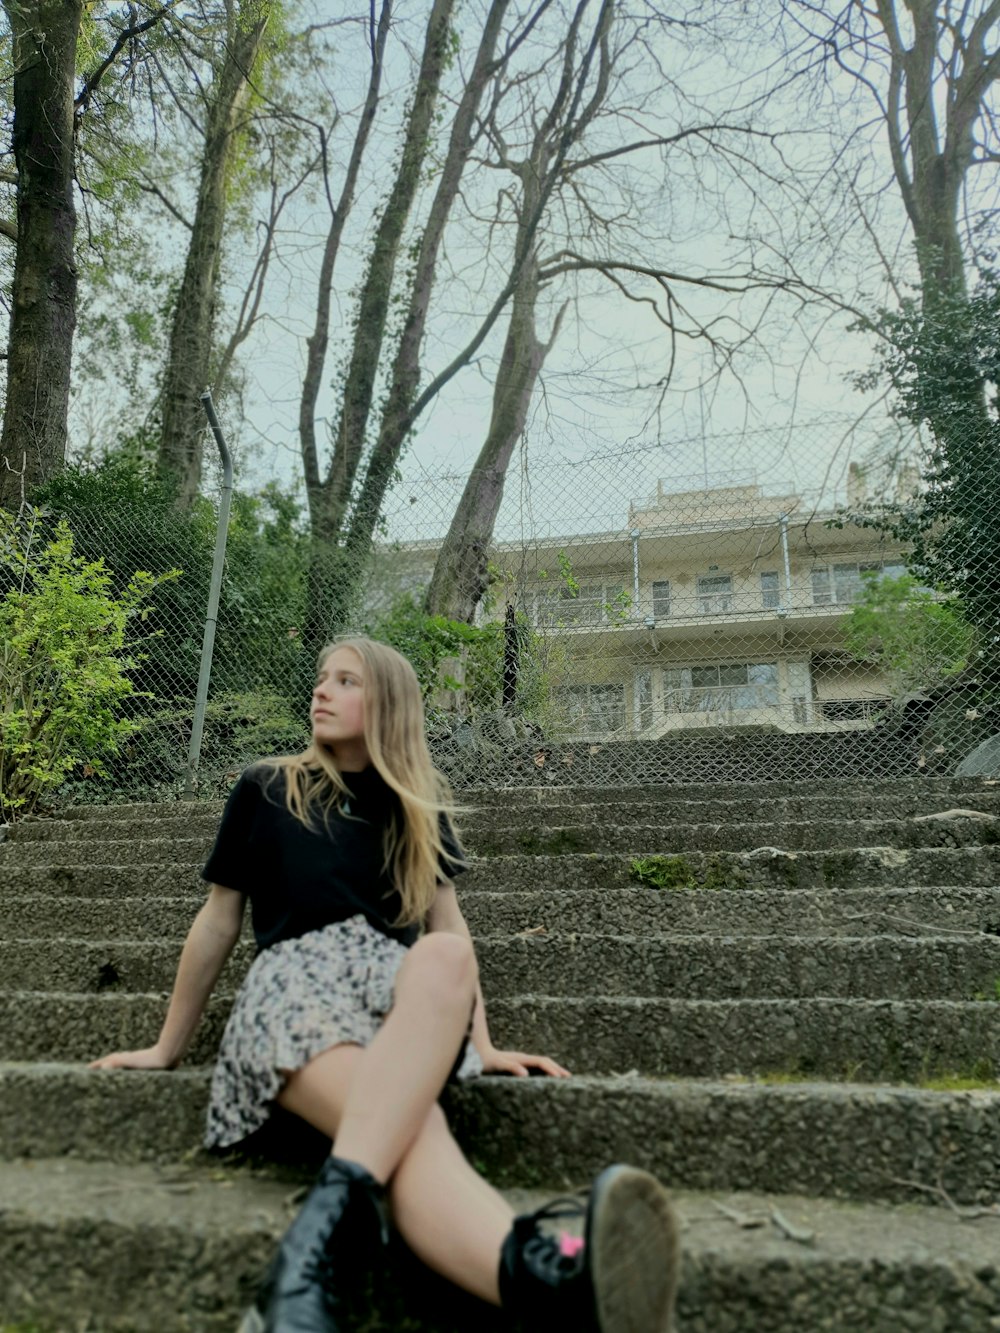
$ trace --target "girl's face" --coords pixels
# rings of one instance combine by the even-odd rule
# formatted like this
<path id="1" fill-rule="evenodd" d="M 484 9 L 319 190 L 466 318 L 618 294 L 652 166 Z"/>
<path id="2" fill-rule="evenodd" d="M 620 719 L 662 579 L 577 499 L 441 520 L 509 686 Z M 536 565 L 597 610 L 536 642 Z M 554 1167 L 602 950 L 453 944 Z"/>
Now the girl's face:
<path id="1" fill-rule="evenodd" d="M 319 670 L 312 696 L 311 712 L 312 734 L 315 742 L 335 750 L 352 750 L 351 742 L 364 741 L 364 687 L 363 664 L 359 654 L 352 647 L 336 648 L 327 658 Z"/>

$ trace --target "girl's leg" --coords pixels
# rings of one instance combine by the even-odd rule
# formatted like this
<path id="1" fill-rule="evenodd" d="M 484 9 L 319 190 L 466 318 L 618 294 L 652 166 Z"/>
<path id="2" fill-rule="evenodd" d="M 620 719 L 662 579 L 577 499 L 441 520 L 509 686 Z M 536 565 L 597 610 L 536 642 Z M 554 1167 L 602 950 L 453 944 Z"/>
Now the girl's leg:
<path id="1" fill-rule="evenodd" d="M 501 1246 L 511 1227 L 513 1213 L 503 1198 L 471 1168 L 455 1142 L 438 1105 L 432 1107 L 388 1186 L 396 1223 L 406 1243 L 428 1267 L 485 1300 L 499 1304 L 498 1273 Z M 357 1046 L 338 1046 L 320 1055 L 290 1078 L 279 1099 L 283 1105 L 336 1140 L 344 1106 L 353 1098 L 354 1087 L 370 1054 Z"/>
<path id="2" fill-rule="evenodd" d="M 475 999 L 477 969 L 471 942 L 459 936 L 436 932 L 418 941 L 409 951 L 398 972 L 394 990 L 394 1005 L 356 1070 L 339 1121 L 333 1149 L 335 1156 L 362 1164 L 377 1179 L 386 1184 L 424 1124 L 447 1079 L 467 1031 Z"/>

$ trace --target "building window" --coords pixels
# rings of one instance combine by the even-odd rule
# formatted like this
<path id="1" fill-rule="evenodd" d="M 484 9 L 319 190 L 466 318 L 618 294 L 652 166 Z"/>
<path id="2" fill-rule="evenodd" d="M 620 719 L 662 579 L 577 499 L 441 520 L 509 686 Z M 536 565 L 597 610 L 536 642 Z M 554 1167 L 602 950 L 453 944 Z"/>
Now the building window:
<path id="1" fill-rule="evenodd" d="M 776 663 L 731 664 L 664 669 L 664 706 L 666 712 L 727 712 L 776 706 L 779 702 L 778 668 Z"/>
<path id="2" fill-rule="evenodd" d="M 555 691 L 557 701 L 561 706 L 565 720 L 571 731 L 586 733 L 606 733 L 623 731 L 625 722 L 625 687 L 619 684 L 565 686 Z"/>
<path id="3" fill-rule="evenodd" d="M 574 589 L 564 585 L 539 592 L 537 596 L 537 623 L 542 626 L 573 626 L 599 624 L 603 618 L 604 592 L 603 583 L 580 583 Z"/>
<path id="4" fill-rule="evenodd" d="M 728 575 L 708 575 L 697 577 L 697 587 L 698 610 L 702 614 L 716 614 L 732 611 L 732 578 Z"/>
<path id="5" fill-rule="evenodd" d="M 814 605 L 842 604 L 852 604 L 862 597 L 866 580 L 870 578 L 887 577 L 897 578 L 907 571 L 903 565 L 896 563 L 868 562 L 852 562 L 814 567 L 811 572 L 812 598 Z"/>
<path id="6" fill-rule="evenodd" d="M 541 627 L 564 627 L 621 623 L 629 614 L 630 598 L 626 596 L 623 584 L 586 583 L 580 582 L 575 590 L 565 585 L 537 590 L 535 597 L 535 624 Z"/>
<path id="7" fill-rule="evenodd" d="M 671 611 L 670 582 L 666 580 L 652 582 L 652 612 L 654 619 L 658 620 L 668 618 Z"/>
<path id="8" fill-rule="evenodd" d="M 870 722 L 883 712 L 891 700 L 880 698 L 824 700 L 820 705 L 824 720 L 831 722 Z"/>
<path id="9" fill-rule="evenodd" d="M 760 581 L 762 600 L 762 604 L 765 609 L 778 609 L 780 605 L 780 598 L 779 575 L 777 571 L 769 571 L 760 573 Z"/>

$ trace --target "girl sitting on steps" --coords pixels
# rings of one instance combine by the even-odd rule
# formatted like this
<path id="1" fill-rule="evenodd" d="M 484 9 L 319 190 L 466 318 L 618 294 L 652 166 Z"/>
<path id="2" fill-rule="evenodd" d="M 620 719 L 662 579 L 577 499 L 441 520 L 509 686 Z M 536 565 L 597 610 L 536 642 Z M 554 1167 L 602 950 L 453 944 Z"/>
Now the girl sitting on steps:
<path id="1" fill-rule="evenodd" d="M 402 655 L 365 637 L 342 638 L 323 652 L 311 704 L 312 742 L 303 754 L 264 761 L 245 771 L 229 798 L 204 877 L 212 887 L 186 939 L 163 1029 L 154 1047 L 99 1058 L 92 1068 L 173 1068 L 180 1062 L 240 931 L 245 901 L 250 900 L 258 952 L 232 1008 L 213 1075 L 206 1138 L 209 1147 L 228 1147 L 263 1126 L 276 1102 L 332 1138 L 332 1154 L 282 1241 L 254 1306 L 243 1319 L 243 1333 L 343 1333 L 359 1286 L 376 1271 L 387 1241 L 386 1204 L 404 1241 L 427 1266 L 486 1301 L 498 1304 L 524 1329 L 567 1327 L 577 1333 L 665 1333 L 670 1328 L 678 1265 L 677 1224 L 667 1193 L 650 1174 L 625 1166 L 610 1167 L 596 1178 L 585 1212 L 583 1241 L 546 1234 L 545 1219 L 568 1215 L 564 1204 L 515 1218 L 505 1199 L 474 1171 L 452 1137 L 437 1099 L 447 1081 L 484 1073 L 569 1075 L 549 1058 L 496 1050 L 491 1043 L 471 938 L 451 881 L 465 867 L 452 830 L 450 789 L 429 758 L 417 674 Z"/>

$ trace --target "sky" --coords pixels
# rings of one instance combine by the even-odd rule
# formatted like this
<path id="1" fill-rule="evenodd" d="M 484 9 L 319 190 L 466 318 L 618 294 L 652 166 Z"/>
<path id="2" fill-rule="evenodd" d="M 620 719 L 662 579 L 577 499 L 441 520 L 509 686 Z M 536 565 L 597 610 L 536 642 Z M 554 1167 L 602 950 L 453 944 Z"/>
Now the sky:
<path id="1" fill-rule="evenodd" d="M 805 285 L 797 295 L 727 297 L 677 283 L 675 289 L 704 325 L 731 337 L 738 323 L 755 330 L 720 374 L 702 342 L 682 336 L 669 382 L 663 385 L 671 353 L 667 332 L 645 305 L 628 301 L 602 278 L 553 287 L 540 303 L 539 328 L 544 332 L 567 302 L 561 334 L 549 355 L 518 456 L 518 495 L 536 478 L 533 522 L 550 530 L 623 525 L 629 499 L 642 497 L 662 478 L 718 484 L 734 474 L 752 477 L 768 492 L 803 491 L 822 506 L 843 498 L 848 462 L 887 448 L 899 435 L 883 400 L 857 392 L 850 381 L 872 363 L 872 341 L 849 327 L 853 315 L 807 295 L 817 289 L 843 303 L 877 305 L 887 296 L 874 237 L 905 278 L 912 267 L 903 212 L 894 191 L 876 192 L 891 175 L 886 146 L 849 78 L 795 82 L 758 103 L 778 55 L 772 36 L 738 29 L 715 39 L 702 30 L 673 27 L 652 33 L 647 49 L 632 48 L 616 99 L 619 113 L 600 122 L 591 142 L 606 150 L 633 134 L 668 133 L 722 116 L 739 130 L 713 136 L 736 153 L 725 160 L 698 141 L 668 152 L 645 150 L 590 177 L 590 201 L 614 219 L 602 242 L 607 252 L 683 273 L 731 277 L 753 262 L 773 272 L 783 254 Z M 311 326 L 318 254 L 329 216 L 323 196 L 314 190 L 289 205 L 258 325 L 244 347 L 242 421 L 226 411 L 242 487 L 298 483 L 297 419 L 306 336 Z M 393 509 L 413 514 L 412 527 L 438 536 L 485 436 L 504 318 L 475 362 L 449 384 L 422 417 L 406 453 Z M 445 364 L 466 338 L 503 273 L 503 239 L 491 258 L 487 221 L 512 179 L 495 165 L 477 164 L 453 217 L 423 353 L 428 373 Z M 376 129 L 334 285 L 334 335 L 320 407 L 320 437 L 337 412 L 337 332 L 346 326 L 398 142 L 399 112 L 405 103 L 426 5 L 402 0 Z M 342 117 L 332 137 L 334 161 L 343 160 L 366 73 L 360 28 L 335 30 L 311 114 Z M 236 245 L 226 257 L 225 290 L 231 312 L 252 265 L 253 247 Z M 581 245 L 580 214 L 567 202 L 555 245 Z M 837 169 L 843 168 L 866 201 L 871 226 L 858 226 L 856 202 L 845 198 Z M 525 49 L 522 69 L 538 59 L 551 35 L 543 29 Z M 615 460 L 614 486 L 603 483 L 606 467 L 568 469 L 590 458 Z M 510 153 L 517 153 L 518 114 L 511 110 L 505 126 Z M 484 7 L 476 0 L 460 12 L 468 29 Z M 413 216 L 419 219 L 434 181 L 428 179 Z M 705 11 L 693 4 L 672 13 L 690 19 Z M 653 286 L 635 282 L 636 294 L 650 298 Z"/>

